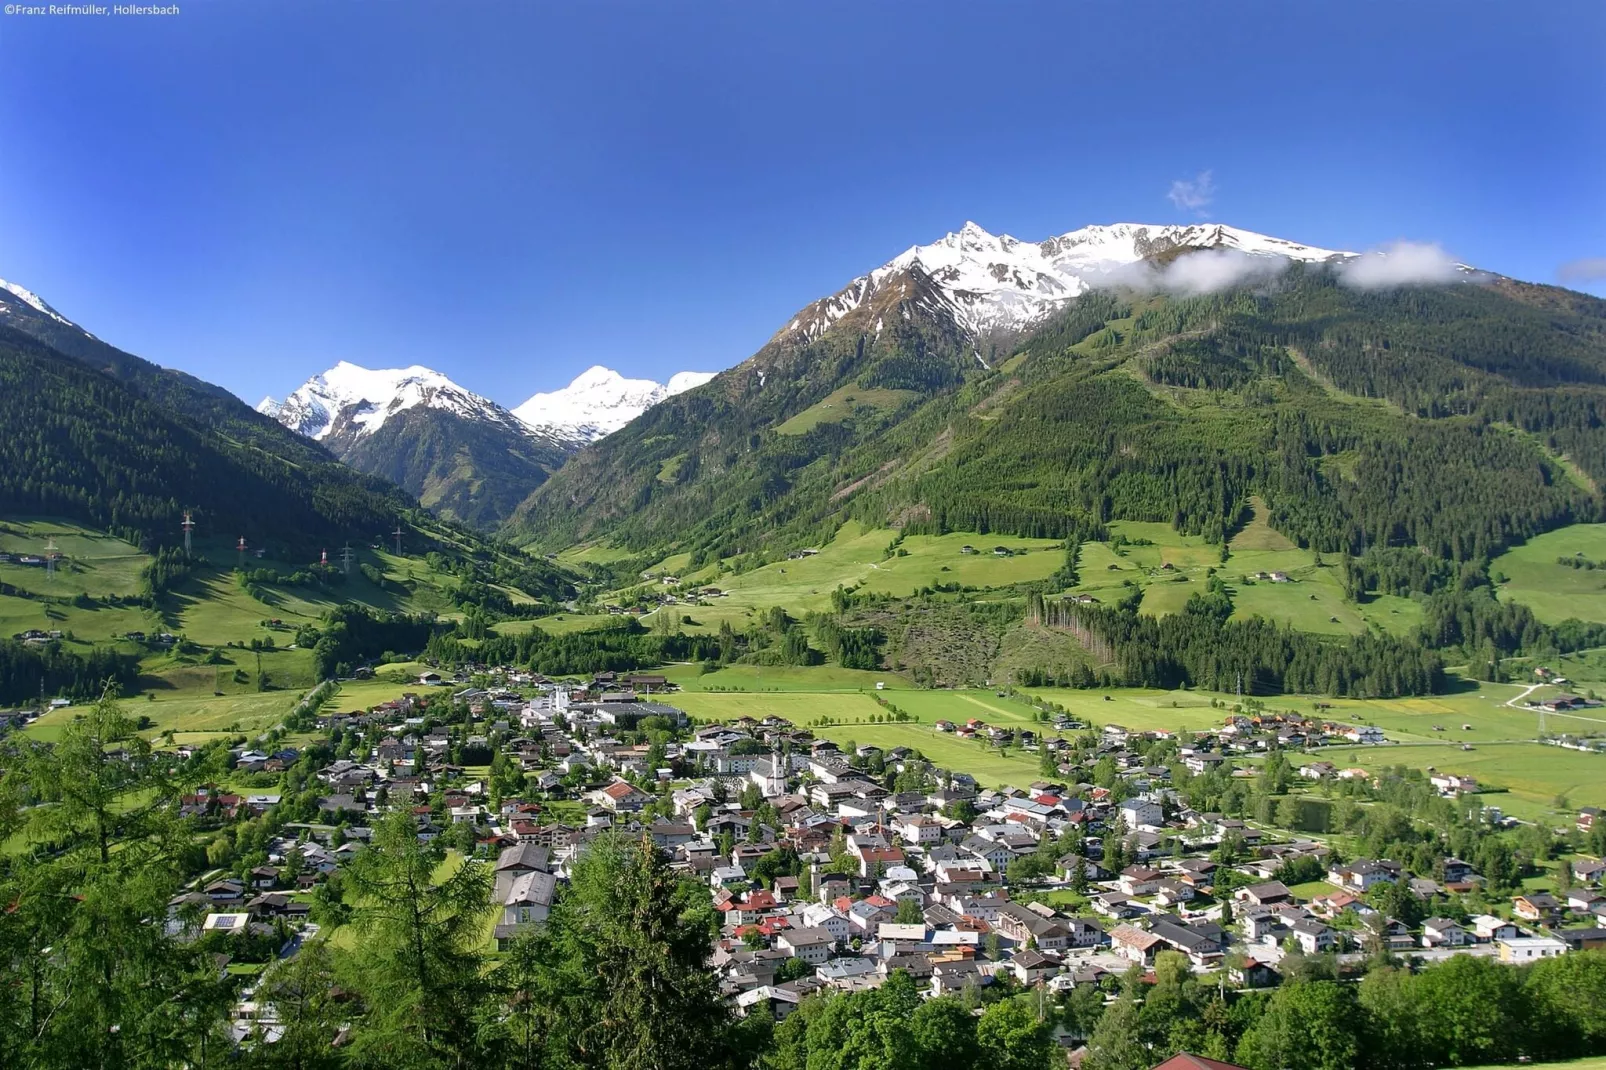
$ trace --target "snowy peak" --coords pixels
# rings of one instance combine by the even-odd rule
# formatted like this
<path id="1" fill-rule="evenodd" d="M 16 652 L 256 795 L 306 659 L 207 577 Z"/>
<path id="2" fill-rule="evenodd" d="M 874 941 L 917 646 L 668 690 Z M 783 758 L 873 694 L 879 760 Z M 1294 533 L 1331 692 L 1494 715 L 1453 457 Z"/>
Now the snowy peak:
<path id="1" fill-rule="evenodd" d="M 532 429 L 560 437 L 594 441 L 620 429 L 653 405 L 711 380 L 716 373 L 692 372 L 675 373 L 665 385 L 649 379 L 628 379 L 611 369 L 599 365 L 588 368 L 563 389 L 535 394 L 511 412 Z"/>
<path id="2" fill-rule="evenodd" d="M 402 369 L 371 370 L 343 361 L 327 371 L 313 377 L 282 401 L 266 397 L 256 408 L 295 431 L 320 441 L 334 434 L 360 439 L 381 427 L 391 415 L 420 405 L 444 410 L 469 418 L 484 419 L 518 429 L 523 427 L 502 407 L 461 387 L 434 370 L 417 365 Z"/>
<path id="3" fill-rule="evenodd" d="M 974 335 L 1023 329 L 1042 321 L 1074 297 L 1098 285 L 1121 281 L 1136 265 L 1177 249 L 1212 249 L 1245 256 L 1316 262 L 1354 255 L 1315 247 L 1218 224 L 1188 225 L 1115 224 L 1090 226 L 1032 243 L 990 232 L 968 220 L 961 229 L 929 244 L 912 246 L 884 265 L 855 280 L 837 294 L 809 306 L 781 333 L 800 332 L 813 340 L 878 292 L 888 281 L 919 269 L 943 293 L 956 323 Z"/>
<path id="4" fill-rule="evenodd" d="M 8 317 L 19 314 L 26 316 L 34 314 L 42 315 L 60 325 L 82 331 L 80 327 L 60 314 L 41 298 L 29 290 L 17 284 L 0 279 L 0 316 Z M 33 311 L 26 312 L 16 306 L 17 300 Z"/>

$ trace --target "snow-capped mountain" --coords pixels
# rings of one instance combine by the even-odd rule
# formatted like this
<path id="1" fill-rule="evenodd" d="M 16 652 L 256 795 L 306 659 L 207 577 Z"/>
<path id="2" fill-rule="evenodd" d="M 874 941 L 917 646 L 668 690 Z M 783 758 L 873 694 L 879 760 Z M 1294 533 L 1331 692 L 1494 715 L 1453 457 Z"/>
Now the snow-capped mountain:
<path id="1" fill-rule="evenodd" d="M 657 403 L 707 382 L 716 376 L 711 372 L 681 372 L 672 376 L 666 384 L 647 379 L 629 379 L 608 368 L 593 366 L 580 374 L 567 386 L 559 390 L 535 394 L 513 410 L 512 414 L 531 427 L 564 437 L 593 441 L 618 430 Z"/>
<path id="2" fill-rule="evenodd" d="M 443 410 L 465 418 L 485 420 L 518 430 L 525 427 L 495 402 L 462 388 L 443 375 L 425 367 L 372 370 L 342 361 L 327 371 L 310 379 L 281 402 L 268 396 L 256 408 L 302 434 L 321 442 L 332 435 L 357 438 L 372 434 L 397 413 L 419 406 Z"/>
<path id="3" fill-rule="evenodd" d="M 991 233 L 970 221 L 962 229 L 930 244 L 913 246 L 832 296 L 812 303 L 782 330 L 781 335 L 798 332 L 812 340 L 874 296 L 890 281 L 918 270 L 942 292 L 957 325 L 975 335 L 1024 329 L 1045 319 L 1077 295 L 1101 284 L 1142 281 L 1134 272 L 1145 262 L 1179 249 L 1217 250 L 1247 258 L 1276 258 L 1311 262 L 1351 257 L 1355 254 L 1319 248 L 1222 225 L 1150 225 L 1126 223 L 1089 226 L 1034 243 Z"/>
<path id="4" fill-rule="evenodd" d="M 0 316 L 13 317 L 18 311 L 11 302 L 11 298 L 19 300 L 37 313 L 49 318 L 59 325 L 81 331 L 80 327 L 60 314 L 41 298 L 29 290 L 19 285 L 0 279 Z"/>

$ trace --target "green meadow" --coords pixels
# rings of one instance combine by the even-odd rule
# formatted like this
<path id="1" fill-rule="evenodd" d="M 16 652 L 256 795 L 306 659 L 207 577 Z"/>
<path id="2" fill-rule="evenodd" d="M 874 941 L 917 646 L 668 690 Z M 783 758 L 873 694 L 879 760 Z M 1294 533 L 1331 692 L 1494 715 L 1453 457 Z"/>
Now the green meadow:
<path id="1" fill-rule="evenodd" d="M 775 427 L 777 433 L 785 435 L 802 435 L 823 424 L 840 422 L 855 415 L 894 409 L 905 402 L 920 396 L 917 392 L 908 390 L 868 388 L 849 386 L 838 389 L 825 398 Z"/>
<path id="2" fill-rule="evenodd" d="M 1491 575 L 1506 577 L 1499 585 L 1499 597 L 1528 605 L 1539 620 L 1553 624 L 1571 618 L 1606 622 L 1606 568 L 1575 568 L 1558 562 L 1558 558 L 1581 559 L 1606 565 L 1606 524 L 1575 524 L 1536 537 L 1496 558 L 1490 566 Z"/>

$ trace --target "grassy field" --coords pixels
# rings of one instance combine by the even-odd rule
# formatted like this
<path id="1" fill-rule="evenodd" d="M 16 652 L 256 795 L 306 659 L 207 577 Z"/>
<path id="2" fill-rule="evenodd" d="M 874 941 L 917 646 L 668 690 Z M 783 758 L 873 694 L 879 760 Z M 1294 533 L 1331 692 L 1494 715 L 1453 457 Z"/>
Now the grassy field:
<path id="1" fill-rule="evenodd" d="M 1457 746 L 1430 745 L 1360 748 L 1325 748 L 1321 757 L 1340 766 L 1373 769 L 1396 765 L 1445 771 L 1478 778 L 1484 804 L 1497 806 L 1509 814 L 1527 820 L 1569 820 L 1580 805 L 1606 806 L 1606 756 L 1592 755 L 1534 743 L 1480 744 L 1473 751 L 1463 751 Z M 1566 797 L 1568 808 L 1558 809 L 1554 804 L 1559 797 Z"/>
<path id="2" fill-rule="evenodd" d="M 1558 558 L 1582 557 L 1591 561 L 1606 563 L 1606 524 L 1575 524 L 1537 537 L 1499 556 L 1491 565 L 1490 573 L 1507 577 L 1499 586 L 1500 598 L 1527 604 L 1541 622 L 1556 623 L 1569 618 L 1606 622 L 1606 569 L 1575 568 L 1558 563 Z"/>
<path id="3" fill-rule="evenodd" d="M 815 729 L 815 733 L 844 746 L 851 742 L 859 745 L 872 744 L 887 749 L 901 745 L 917 749 L 929 760 L 939 767 L 970 774 L 984 785 L 995 786 L 1006 784 L 1023 787 L 1041 778 L 1037 756 L 1013 748 L 1003 752 L 975 740 L 961 739 L 920 724 L 848 724 Z"/>
<path id="4" fill-rule="evenodd" d="M 895 389 L 879 389 L 848 386 L 840 389 L 776 427 L 777 433 L 788 435 L 802 435 L 822 424 L 840 422 L 858 413 L 893 409 L 910 399 L 919 396 L 915 391 Z"/>
<path id="5" fill-rule="evenodd" d="M 530 620 L 510 620 L 497 623 L 494 627 L 497 635 L 510 636 L 524 635 L 538 628 L 550 634 L 560 634 L 597 628 L 619 619 L 607 614 L 597 614 L 591 615 L 566 613 Z"/>
<path id="6" fill-rule="evenodd" d="M 237 733 L 251 733 L 272 727 L 291 711 L 302 692 L 297 690 L 215 696 L 211 695 L 180 695 L 126 700 L 123 705 L 129 716 L 150 718 L 151 725 L 140 734 L 153 740 L 173 730 L 177 742 L 195 742 Z M 81 711 L 70 708 L 48 712 L 26 730 L 29 735 L 49 742 L 59 738 L 61 729 Z"/>
<path id="7" fill-rule="evenodd" d="M 54 576 L 41 567 L 0 562 L 0 583 L 35 595 L 31 598 L 0 594 L 0 637 L 28 630 L 62 630 L 81 643 L 103 643 L 128 631 L 150 631 L 160 624 L 156 617 L 139 606 L 109 606 L 98 603 L 85 607 L 55 602 L 83 595 L 96 599 L 106 596 L 126 597 L 138 594 L 140 572 L 151 559 L 126 542 L 70 524 L 48 520 L 0 520 L 0 551 L 13 555 L 44 555 L 47 542 L 53 540 L 60 556 Z"/>
<path id="8" fill-rule="evenodd" d="M 1000 726 L 1027 725 L 1037 722 L 1037 711 L 1031 706 L 1013 699 L 998 696 L 996 692 L 978 689 L 960 690 L 926 690 L 912 691 L 889 697 L 888 701 L 917 718 L 922 724 L 930 724 L 938 720 L 945 720 L 958 724 L 974 719 Z"/>
<path id="9" fill-rule="evenodd" d="M 52 596 L 77 594 L 130 596 L 139 593 L 139 573 L 151 559 L 127 542 L 68 523 L 38 519 L 8 519 L 0 523 L 0 551 L 15 555 L 45 555 L 47 542 L 53 540 L 60 555 L 55 575 L 47 579 L 44 567 L 0 563 L 0 581 L 38 593 Z"/>
<path id="10" fill-rule="evenodd" d="M 1491 1064 L 1486 1067 L 1469 1067 L 1469 1070 L 1516 1070 L 1516 1067 L 1545 1067 L 1545 1070 L 1606 1070 L 1606 1056 L 1596 1056 L 1591 1059 L 1573 1059 L 1568 1062 L 1524 1062 L 1524 1064 L 1507 1064 L 1499 1065 Z"/>
<path id="11" fill-rule="evenodd" d="M 673 697 L 673 705 L 703 721 L 730 721 L 745 716 L 760 718 L 771 716 L 781 717 L 801 726 L 819 717 L 867 723 L 871 716 L 881 716 L 884 711 L 866 695 L 855 692 L 819 692 L 778 691 L 750 693 L 686 692 Z"/>
<path id="12" fill-rule="evenodd" d="M 726 620 L 739 629 L 761 612 L 779 604 L 797 615 L 829 608 L 831 592 L 839 585 L 905 596 L 924 586 L 952 583 L 981 588 L 1009 586 L 1020 582 L 1046 578 L 1064 563 L 1059 540 L 977 535 L 907 536 L 900 545 L 906 556 L 887 555 L 899 533 L 889 529 L 868 529 L 856 521 L 848 521 L 814 556 L 775 562 L 742 574 L 720 576 L 706 569 L 695 578 L 701 583 L 722 588 L 726 595 L 702 606 L 674 607 L 659 611 L 690 615 L 696 623 L 690 630 L 713 632 Z M 668 571 L 669 560 L 647 571 L 652 575 Z M 994 556 L 995 545 L 1010 548 L 1011 556 Z M 960 552 L 967 543 L 980 552 L 971 555 Z"/>
<path id="13" fill-rule="evenodd" d="M 731 665 L 709 674 L 703 674 L 699 665 L 682 664 L 668 667 L 663 674 L 686 691 L 713 691 L 736 690 L 752 692 L 777 691 L 838 692 L 875 691 L 877 683 L 882 683 L 888 691 L 912 687 L 908 680 L 894 673 L 847 669 L 832 665 L 809 667 Z"/>
<path id="14" fill-rule="evenodd" d="M 1225 561 L 1220 547 L 1207 544 L 1202 537 L 1182 535 L 1165 524 L 1129 522 L 1110 523 L 1111 541 L 1082 544 L 1078 560 L 1079 584 L 1072 590 L 1110 602 L 1121 599 L 1130 583 L 1143 589 L 1140 611 L 1157 617 L 1181 611 L 1193 593 L 1203 593 L 1212 568 L 1219 573 L 1234 598 L 1235 620 L 1257 616 L 1285 622 L 1303 631 L 1337 635 L 1362 633 L 1372 626 L 1396 633 L 1408 631 L 1421 621 L 1421 607 L 1409 599 L 1388 596 L 1358 606 L 1345 599 L 1338 565 L 1300 548 L 1269 526 L 1264 502 L 1252 501 L 1252 520 L 1229 540 Z M 1277 572 L 1287 574 L 1289 582 L 1275 583 L 1255 576 Z M 1118 545 L 1116 536 L 1145 543 Z"/>

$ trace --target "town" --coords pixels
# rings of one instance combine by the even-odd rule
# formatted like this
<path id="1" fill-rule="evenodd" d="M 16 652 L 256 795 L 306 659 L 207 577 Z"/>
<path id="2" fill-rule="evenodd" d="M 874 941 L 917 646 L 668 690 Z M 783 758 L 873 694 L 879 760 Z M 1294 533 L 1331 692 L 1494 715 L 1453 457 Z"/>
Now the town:
<path id="1" fill-rule="evenodd" d="M 419 673 L 417 687 L 367 709 L 318 709 L 310 723 L 324 743 L 282 747 L 280 730 L 230 748 L 228 779 L 183 798 L 184 815 L 201 828 L 233 828 L 232 849 L 208 849 L 213 866 L 169 906 L 171 931 L 213 942 L 242 982 L 230 1019 L 236 1044 L 272 1043 L 281 1027 L 275 1006 L 258 998 L 253 979 L 345 916 L 340 876 L 386 814 L 409 813 L 418 839 L 492 871 L 485 946 L 498 955 L 544 925 L 576 864 L 601 835 L 624 836 L 650 846 L 672 870 L 704 888 L 721 926 L 709 962 L 734 1013 L 782 1021 L 814 994 L 871 992 L 901 974 L 927 997 L 960 996 L 974 1002 L 1034 989 L 1052 1001 L 1114 1001 L 1124 985 L 1149 979 L 1169 955 L 1204 982 L 1246 991 L 1272 990 L 1288 976 L 1356 976 L 1377 961 L 1422 965 L 1467 955 L 1508 966 L 1606 948 L 1605 825 L 1594 808 L 1579 809 L 1572 829 L 1525 826 L 1482 802 L 1476 779 L 1451 772 L 1366 772 L 1313 757 L 1322 741 L 1381 745 L 1379 729 L 1264 711 L 1224 710 L 1219 728 L 1189 734 L 1086 725 L 1045 709 L 1042 731 L 1012 730 L 1042 756 L 1043 776 L 1030 784 L 985 786 L 961 769 L 937 768 L 913 748 L 842 747 L 776 716 L 696 724 L 674 705 L 674 686 L 660 673 L 603 673 L 573 681 L 506 668 Z M 1085 1054 L 1089 1030 L 1064 1019 L 1053 1035 L 1074 1067 Z M 935 724 L 935 731 L 987 739 L 1005 731 L 979 722 Z"/>

